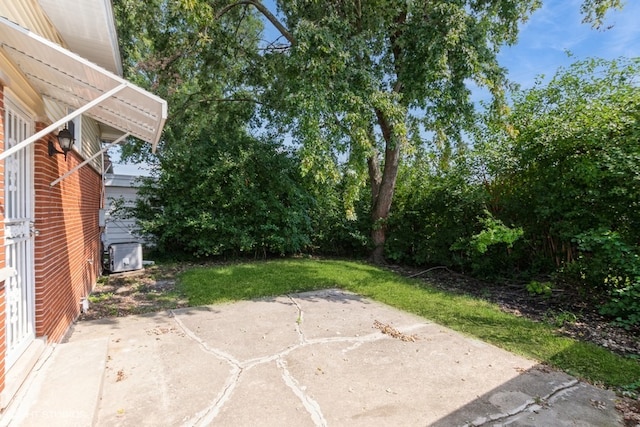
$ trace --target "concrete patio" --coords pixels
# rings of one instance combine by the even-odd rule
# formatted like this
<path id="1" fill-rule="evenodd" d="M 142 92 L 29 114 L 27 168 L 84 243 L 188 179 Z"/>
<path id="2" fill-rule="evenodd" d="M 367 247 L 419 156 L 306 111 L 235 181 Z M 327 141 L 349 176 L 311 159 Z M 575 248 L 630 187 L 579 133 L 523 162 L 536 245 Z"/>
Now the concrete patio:
<path id="1" fill-rule="evenodd" d="M 484 425 L 539 426 L 622 426 L 622 419 L 615 409 L 615 395 L 528 360 L 407 313 L 340 290 L 328 290 L 253 301 L 178 310 L 148 315 L 77 323 L 67 343 L 56 346 L 39 363 L 8 410 L 2 415 L 1 424 L 15 426 L 242 426 L 250 425 L 271 426 L 479 426 Z"/>

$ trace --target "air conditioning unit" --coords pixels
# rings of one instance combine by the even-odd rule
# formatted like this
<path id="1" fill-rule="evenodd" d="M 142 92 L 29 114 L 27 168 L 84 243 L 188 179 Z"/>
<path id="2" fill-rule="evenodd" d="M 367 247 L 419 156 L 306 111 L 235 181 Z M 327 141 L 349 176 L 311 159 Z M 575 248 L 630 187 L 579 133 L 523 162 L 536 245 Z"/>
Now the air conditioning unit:
<path id="1" fill-rule="evenodd" d="M 113 243 L 108 246 L 108 269 L 111 273 L 115 273 L 142 269 L 143 267 L 142 245 L 139 243 Z"/>

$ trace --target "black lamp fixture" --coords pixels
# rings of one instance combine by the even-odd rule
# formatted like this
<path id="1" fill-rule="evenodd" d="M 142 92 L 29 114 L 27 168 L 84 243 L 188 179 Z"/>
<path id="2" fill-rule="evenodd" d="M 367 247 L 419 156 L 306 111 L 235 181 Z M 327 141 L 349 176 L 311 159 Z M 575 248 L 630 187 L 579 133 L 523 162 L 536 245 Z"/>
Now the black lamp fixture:
<path id="1" fill-rule="evenodd" d="M 65 125 L 64 129 L 60 130 L 57 136 L 58 143 L 62 151 L 58 151 L 54 146 L 54 144 L 50 139 L 48 143 L 49 155 L 50 156 L 57 154 L 63 154 L 66 161 L 67 154 L 71 148 L 74 142 L 74 139 L 72 134 Z"/>

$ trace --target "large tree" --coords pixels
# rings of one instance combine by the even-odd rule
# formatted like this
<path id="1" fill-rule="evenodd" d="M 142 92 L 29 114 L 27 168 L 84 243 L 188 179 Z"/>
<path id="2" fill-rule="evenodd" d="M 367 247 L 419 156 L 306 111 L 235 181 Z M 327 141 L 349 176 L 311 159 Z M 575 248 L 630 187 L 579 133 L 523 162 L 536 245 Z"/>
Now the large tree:
<path id="1" fill-rule="evenodd" d="M 373 253 L 372 261 L 383 263 L 386 230 L 402 152 L 429 137 L 445 157 L 462 139 L 463 131 L 471 124 L 474 110 L 470 97 L 470 84 L 487 88 L 494 97 L 496 107 L 501 106 L 506 71 L 497 62 L 497 53 L 502 46 L 516 41 L 519 26 L 541 3 L 537 0 L 506 1 L 502 0 L 425 0 L 403 1 L 392 0 L 352 1 L 335 0 L 315 1 L 277 1 L 277 11 L 270 11 L 262 1 L 250 0 L 233 2 L 209 1 L 219 17 L 237 7 L 253 7 L 278 29 L 289 45 L 271 45 L 264 56 L 267 87 L 265 94 L 266 116 L 281 125 L 288 124 L 294 138 L 301 142 L 306 171 L 315 173 L 322 179 L 337 173 L 336 160 L 346 160 L 346 170 L 341 171 L 350 178 L 346 201 L 348 211 L 357 193 L 352 189 L 366 178 L 370 187 Z M 588 0 L 582 5 L 586 19 L 599 26 L 607 9 L 621 6 L 617 0 Z"/>
<path id="2" fill-rule="evenodd" d="M 253 6 L 277 26 L 288 43 L 287 49 L 272 49 L 264 56 L 266 69 L 270 79 L 265 95 L 269 106 L 268 118 L 280 124 L 288 124 L 294 139 L 302 141 L 306 169 L 322 178 L 337 173 L 336 160 L 343 160 L 347 164 L 345 173 L 352 176 L 353 186 L 367 179 L 370 188 L 373 253 L 372 261 L 383 263 L 386 231 L 402 151 L 424 140 L 425 135 L 433 138 L 438 149 L 446 153 L 461 140 L 465 126 L 472 122 L 473 108 L 469 83 L 488 88 L 497 100 L 501 100 L 505 73 L 496 59 L 500 46 L 516 41 L 518 25 L 538 6 L 537 0 L 517 1 L 405 1 L 377 0 L 368 2 L 331 0 L 327 1 L 278 1 L 279 22 L 259 1 L 244 1 L 233 3 L 238 7 Z M 209 2 L 221 15 L 233 8 L 214 2 Z"/>
<path id="3" fill-rule="evenodd" d="M 179 5 L 189 18 L 175 20 L 165 27 L 163 34 L 170 49 L 157 50 L 155 64 L 166 74 L 179 57 L 194 55 L 194 46 L 210 46 L 197 51 L 214 63 L 239 56 L 247 67 L 245 86 L 265 119 L 300 143 L 303 170 L 321 181 L 333 179 L 339 174 L 346 180 L 345 207 L 351 213 L 361 183 L 368 182 L 370 190 L 373 252 L 372 261 L 383 263 L 386 229 L 402 153 L 429 138 L 445 157 L 462 139 L 462 135 L 471 122 L 474 110 L 470 97 L 471 84 L 489 89 L 499 107 L 506 82 L 505 71 L 496 60 L 499 48 L 516 41 L 518 27 L 540 4 L 540 0 L 371 0 L 366 2 L 337 0 L 292 0 L 269 3 L 256 0 L 183 0 L 179 2 L 166 2 L 163 12 Z M 261 55 L 246 55 L 245 47 L 234 39 L 246 22 L 252 22 L 261 15 L 281 33 L 281 40 L 260 43 Z M 619 6 L 619 0 L 586 0 L 583 5 L 587 18 L 598 24 L 607 8 Z M 186 22 L 193 44 L 177 49 L 170 39 L 182 30 Z"/>

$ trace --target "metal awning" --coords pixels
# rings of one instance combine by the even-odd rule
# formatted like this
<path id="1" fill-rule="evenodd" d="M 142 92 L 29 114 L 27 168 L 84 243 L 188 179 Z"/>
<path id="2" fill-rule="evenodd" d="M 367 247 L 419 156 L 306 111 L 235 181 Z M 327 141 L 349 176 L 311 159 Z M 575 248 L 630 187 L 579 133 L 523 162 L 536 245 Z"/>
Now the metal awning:
<path id="1" fill-rule="evenodd" d="M 0 47 L 22 72 L 30 83 L 40 94 L 74 110 L 65 120 L 81 113 L 111 127 L 150 143 L 154 152 L 167 116 L 167 104 L 165 100 L 144 90 L 66 49 L 0 16 Z M 47 128 L 48 129 L 60 122 L 60 120 Z"/>

